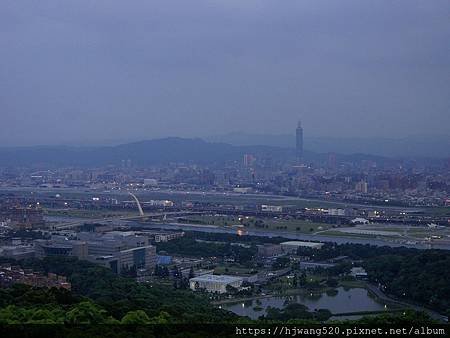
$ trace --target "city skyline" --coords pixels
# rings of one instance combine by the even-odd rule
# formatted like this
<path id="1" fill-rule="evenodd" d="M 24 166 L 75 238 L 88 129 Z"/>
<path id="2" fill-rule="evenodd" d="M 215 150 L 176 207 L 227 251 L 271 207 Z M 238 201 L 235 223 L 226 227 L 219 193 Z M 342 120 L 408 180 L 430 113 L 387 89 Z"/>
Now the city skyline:
<path id="1" fill-rule="evenodd" d="M 0 326 L 6 336 L 191 337 L 282 336 L 444 336 L 449 333 L 450 295 L 450 67 L 448 0 L 321 0 L 284 1 L 262 0 L 137 0 L 130 2 L 111 0 L 5 0 L 0 3 L 0 245 Z"/>

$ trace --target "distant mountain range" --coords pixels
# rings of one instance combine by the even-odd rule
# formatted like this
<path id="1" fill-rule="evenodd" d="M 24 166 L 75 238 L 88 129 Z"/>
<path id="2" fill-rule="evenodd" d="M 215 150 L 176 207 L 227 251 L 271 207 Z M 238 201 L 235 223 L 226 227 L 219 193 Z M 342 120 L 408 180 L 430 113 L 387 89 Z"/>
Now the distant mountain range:
<path id="1" fill-rule="evenodd" d="M 44 146 L 0 148 L 0 167 L 11 166 L 90 166 L 117 165 L 130 159 L 134 165 L 151 165 L 169 163 L 177 163 L 220 164 L 231 161 L 242 161 L 244 154 L 251 154 L 260 159 L 265 159 L 269 161 L 279 161 L 289 159 L 293 159 L 295 155 L 294 148 L 288 146 L 292 144 L 293 136 L 252 136 L 241 134 L 234 134 L 223 138 L 230 142 L 209 142 L 201 139 L 167 138 L 136 142 L 112 146 L 79 147 L 73 146 Z M 433 143 L 426 143 L 410 142 L 401 153 L 400 147 L 403 142 L 393 143 L 377 141 L 376 145 L 367 140 L 354 144 L 348 139 L 341 140 L 325 139 L 305 139 L 305 157 L 306 161 L 326 161 L 328 152 L 333 151 L 337 153 L 338 160 L 347 161 L 359 161 L 364 159 L 389 161 L 389 159 L 376 154 L 403 154 L 405 158 L 412 154 L 426 156 L 445 157 L 450 146 L 444 149 L 425 152 Z M 372 146 L 373 152 L 368 151 Z M 379 149 L 385 148 L 384 153 Z"/>
<path id="2" fill-rule="evenodd" d="M 123 161 L 131 160 L 133 164 L 142 165 L 148 165 L 166 163 L 197 163 L 202 164 L 219 163 L 236 160 L 242 161 L 243 154 L 250 153 L 261 158 L 267 156 L 275 160 L 292 156 L 294 152 L 290 149 L 267 146 L 236 146 L 224 143 L 208 142 L 201 139 L 167 138 L 130 143 L 114 146 L 81 147 L 69 146 L 45 146 L 0 148 L 0 166 L 16 166 L 43 165 L 66 166 L 87 166 L 119 164 Z"/>
<path id="3" fill-rule="evenodd" d="M 442 135 L 438 136 L 414 136 L 398 139 L 374 138 L 352 138 L 341 137 L 337 138 L 329 137 L 305 137 L 304 142 L 304 148 L 309 151 L 319 153 L 325 153 L 334 152 L 340 154 L 368 154 L 387 157 L 414 158 L 422 157 L 441 158 L 446 158 L 450 157 L 450 135 Z M 238 133 L 239 132 L 223 135 L 210 137 L 206 139 L 215 142 L 221 142 L 239 146 L 262 145 L 293 148 L 295 144 L 295 135 L 283 134 L 285 135 L 269 135 Z"/>

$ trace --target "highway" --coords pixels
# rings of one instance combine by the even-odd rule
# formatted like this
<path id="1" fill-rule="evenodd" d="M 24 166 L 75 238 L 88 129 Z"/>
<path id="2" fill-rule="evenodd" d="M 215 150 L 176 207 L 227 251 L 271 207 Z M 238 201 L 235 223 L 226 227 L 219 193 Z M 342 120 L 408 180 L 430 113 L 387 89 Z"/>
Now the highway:
<path id="1" fill-rule="evenodd" d="M 86 223 L 97 223 L 101 224 L 106 223 L 122 221 L 145 221 L 154 218 L 164 218 L 168 216 L 185 216 L 203 214 L 203 212 L 178 212 L 163 212 L 149 213 L 144 215 L 128 216 L 117 216 L 109 218 L 85 219 L 81 219 L 77 218 L 77 220 L 72 222 L 64 222 L 53 227 L 56 230 L 63 230 L 72 229 L 80 226 Z"/>

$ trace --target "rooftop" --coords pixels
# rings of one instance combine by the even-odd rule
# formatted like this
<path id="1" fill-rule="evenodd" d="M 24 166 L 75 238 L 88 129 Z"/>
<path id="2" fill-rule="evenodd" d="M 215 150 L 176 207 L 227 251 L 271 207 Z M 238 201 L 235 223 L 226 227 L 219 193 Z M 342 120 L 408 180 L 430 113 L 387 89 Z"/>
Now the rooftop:
<path id="1" fill-rule="evenodd" d="M 313 247 L 322 246 L 324 245 L 324 243 L 318 242 L 314 242 L 296 241 L 289 241 L 280 243 L 282 245 L 299 246 Z"/>
<path id="2" fill-rule="evenodd" d="M 217 275 L 207 274 L 201 276 L 195 277 L 190 279 L 190 281 L 205 282 L 215 282 L 230 283 L 238 281 L 242 281 L 242 277 L 231 276 L 227 275 Z"/>

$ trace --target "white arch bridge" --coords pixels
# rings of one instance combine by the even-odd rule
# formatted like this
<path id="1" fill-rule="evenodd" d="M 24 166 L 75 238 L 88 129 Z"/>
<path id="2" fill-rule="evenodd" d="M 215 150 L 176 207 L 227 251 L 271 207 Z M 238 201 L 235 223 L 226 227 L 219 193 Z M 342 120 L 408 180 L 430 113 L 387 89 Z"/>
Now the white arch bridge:
<path id="1" fill-rule="evenodd" d="M 135 201 L 139 212 L 139 216 L 117 216 L 108 218 L 104 218 L 84 220 L 72 222 L 63 223 L 54 227 L 54 228 L 58 230 L 62 230 L 74 228 L 81 226 L 87 222 L 94 223 L 100 223 L 105 222 L 122 220 L 126 221 L 139 220 L 147 220 L 152 218 L 156 218 L 163 217 L 164 220 L 168 216 L 183 216 L 199 214 L 203 214 L 205 212 L 185 211 L 159 212 L 156 212 L 145 214 L 141 204 L 139 200 L 135 194 L 129 192 L 129 195 L 131 195 Z"/>

